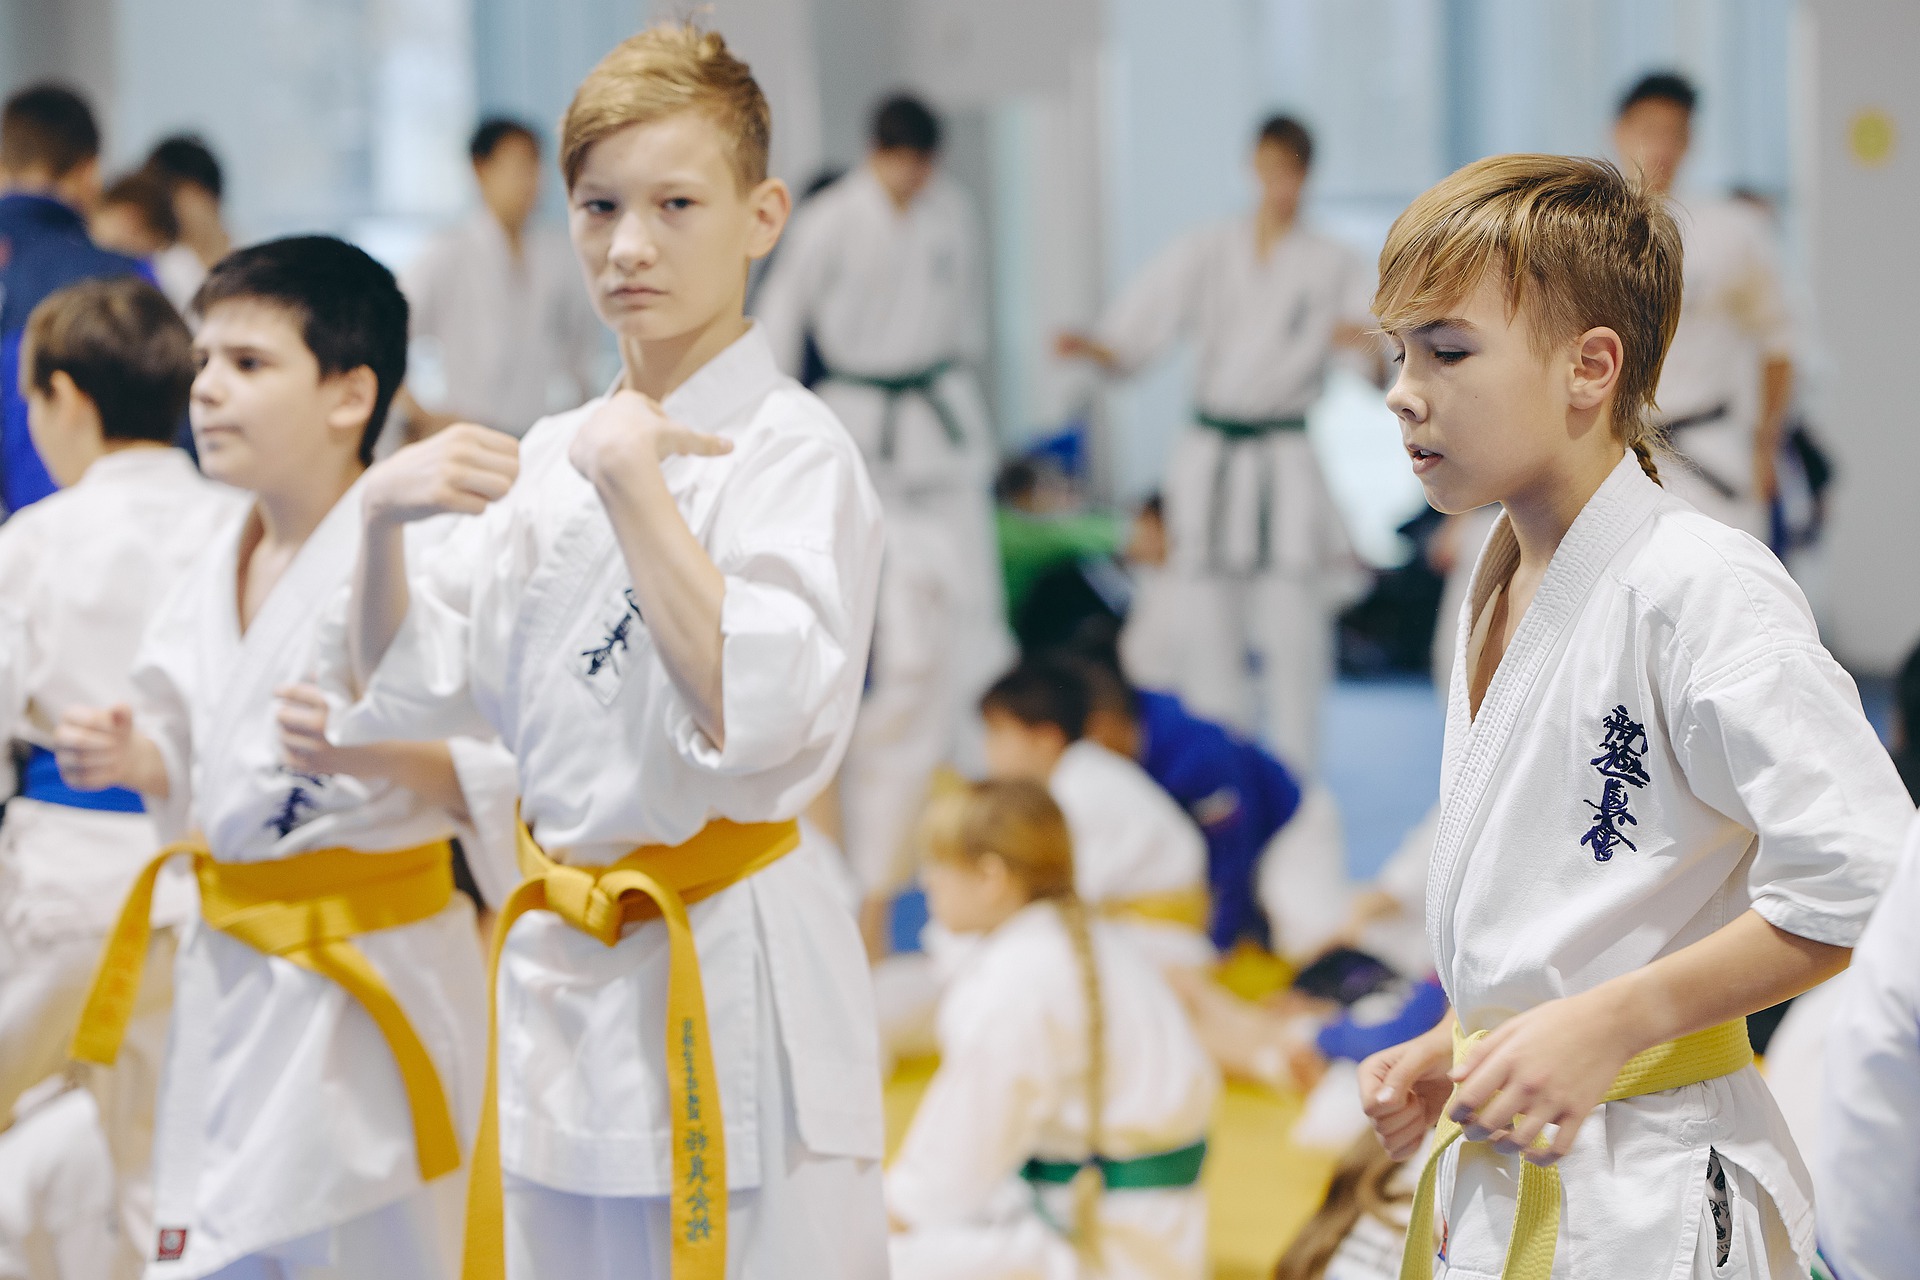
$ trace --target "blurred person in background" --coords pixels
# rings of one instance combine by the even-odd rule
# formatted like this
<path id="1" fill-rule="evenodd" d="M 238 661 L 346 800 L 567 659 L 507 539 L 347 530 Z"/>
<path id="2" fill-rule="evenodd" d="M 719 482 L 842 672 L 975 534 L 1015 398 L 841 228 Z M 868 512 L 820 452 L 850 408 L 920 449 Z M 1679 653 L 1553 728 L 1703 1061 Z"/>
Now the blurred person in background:
<path id="1" fill-rule="evenodd" d="M 60 288 L 86 278 L 149 274 L 138 260 L 98 247 L 88 235 L 86 216 L 100 195 L 99 161 L 100 135 L 92 110 L 81 96 L 60 85 L 40 84 L 14 94 L 0 111 L 0 494 L 0 518 L 54 492 L 56 486 L 29 436 L 26 407 L 18 386 L 19 353 L 27 319 L 38 303 Z"/>
<path id="2" fill-rule="evenodd" d="M 89 232 L 98 246 L 146 261 L 164 295 L 184 317 L 190 312 L 192 299 L 206 273 L 194 251 L 180 241 L 180 228 L 170 183 L 154 171 L 144 169 L 123 175 L 107 186 L 89 217 Z"/>
<path id="3" fill-rule="evenodd" d="M 1614 143 L 1627 173 L 1668 198 L 1683 239 L 1684 292 L 1680 320 L 1660 375 L 1656 399 L 1670 443 L 1687 465 L 1665 469 L 1664 482 L 1702 511 L 1766 541 L 1770 531 L 1769 510 L 1777 494 L 1776 459 L 1793 386 L 1792 331 L 1773 234 L 1763 213 L 1746 200 L 1674 193 L 1675 181 L 1690 148 L 1697 91 L 1685 77 L 1665 71 L 1647 74 L 1624 95 L 1616 118 Z"/>
<path id="4" fill-rule="evenodd" d="M 542 154 L 539 138 L 527 124 L 495 117 L 480 124 L 468 147 L 482 206 L 472 216 L 434 241 L 401 277 L 412 311 L 412 339 L 433 349 L 445 386 L 438 395 L 410 384 L 404 401 L 409 438 L 420 439 L 455 421 L 472 421 L 518 436 L 547 414 L 576 406 L 602 391 L 598 377 L 604 339 L 564 234 L 532 223 L 540 195 Z"/>

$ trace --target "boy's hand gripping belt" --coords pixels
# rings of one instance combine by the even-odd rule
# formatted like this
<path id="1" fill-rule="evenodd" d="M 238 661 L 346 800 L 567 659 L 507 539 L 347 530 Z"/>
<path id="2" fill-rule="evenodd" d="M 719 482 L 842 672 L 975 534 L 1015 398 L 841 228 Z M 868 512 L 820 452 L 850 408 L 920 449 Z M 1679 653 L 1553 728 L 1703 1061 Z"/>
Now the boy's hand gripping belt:
<path id="1" fill-rule="evenodd" d="M 191 857 L 199 886 L 203 919 L 208 925 L 246 944 L 338 982 L 371 1016 L 394 1055 L 409 1102 L 420 1176 L 424 1182 L 459 1168 L 459 1144 L 447 1097 L 432 1060 L 382 976 L 351 941 L 357 935 L 427 920 L 447 907 L 453 893 L 452 848 L 446 840 L 399 851 L 371 853 L 335 848 L 263 862 L 225 863 L 216 861 L 202 840 L 169 844 L 138 876 L 106 945 L 70 1051 L 75 1059 L 106 1065 L 115 1061 L 139 992 L 148 948 L 152 901 L 157 874 L 172 856 Z"/>
<path id="2" fill-rule="evenodd" d="M 686 908 L 763 870 L 799 846 L 798 823 L 737 824 L 718 819 L 680 846 L 643 846 L 610 866 L 576 867 L 552 861 L 522 824 L 519 829 L 518 852 L 524 880 L 510 896 L 495 925 L 489 980 L 489 1040 L 485 1091 L 469 1189 L 464 1280 L 504 1280 L 504 1204 L 499 1151 L 497 1084 L 497 975 L 502 946 L 517 919 L 528 911 L 547 910 L 610 947 L 620 940 L 624 924 L 658 917 L 668 934 L 667 1071 L 672 1143 L 671 1250 L 673 1280 L 725 1280 L 727 1191 L 725 1137 L 697 953 Z"/>
<path id="3" fill-rule="evenodd" d="M 1733 1020 L 1652 1048 L 1628 1061 L 1604 1100 L 1611 1102 L 1701 1083 L 1737 1072 L 1754 1061 L 1744 1020 Z M 1503 1280 L 1550 1280 L 1558 1235 L 1561 1191 L 1558 1169 L 1522 1162 L 1512 1235 L 1501 1273 Z M 1401 1280 L 1431 1280 L 1434 1252 L 1432 1239 L 1436 1176 L 1440 1159 L 1448 1147 L 1462 1138 L 1463 1128 L 1443 1112 L 1437 1126 L 1434 1144 L 1417 1186 L 1400 1273 Z M 1456 1024 L 1454 1054 L 1456 1064 L 1464 1060 L 1468 1048 L 1489 1033 L 1482 1031 L 1469 1038 L 1461 1035 Z"/>

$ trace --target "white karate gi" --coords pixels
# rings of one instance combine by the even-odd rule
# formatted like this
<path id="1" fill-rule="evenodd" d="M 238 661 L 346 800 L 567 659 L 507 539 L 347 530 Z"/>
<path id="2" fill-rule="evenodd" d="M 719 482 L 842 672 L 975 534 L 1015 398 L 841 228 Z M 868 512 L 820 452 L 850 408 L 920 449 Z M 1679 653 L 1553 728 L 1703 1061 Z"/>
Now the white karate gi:
<path id="1" fill-rule="evenodd" d="M 1129 900 L 1206 887 L 1207 859 L 1205 840 L 1191 818 L 1136 762 L 1084 738 L 1070 745 L 1050 776 L 1048 790 L 1065 816 L 1073 844 L 1076 893 L 1097 911 L 1115 909 Z M 1164 967 L 1206 967 L 1216 958 L 1205 929 L 1122 916 L 1113 922 L 1118 930 L 1140 943 L 1146 953 Z"/>
<path id="2" fill-rule="evenodd" d="M 1845 673 L 1822 647 L 1802 597 L 1774 557 L 1750 537 L 1702 515 L 1649 481 L 1628 454 L 1583 509 L 1562 541 L 1473 719 L 1466 684 L 1485 634 L 1491 591 L 1507 582 L 1519 555 L 1509 524 L 1498 523 L 1477 569 L 1453 675 L 1427 921 L 1439 973 L 1465 1033 L 1490 1029 L 1519 1011 L 1596 986 L 1706 937 L 1751 907 L 1781 929 L 1831 945 L 1852 946 L 1889 871 L 1911 807 Z M 1601 1105 L 1587 1120 L 1559 1169 L 1563 1190 L 1555 1276 L 1806 1276 L 1814 1242 L 1807 1174 L 1759 1072 L 1750 1068 L 1697 1085 Z M 1454 1280 L 1497 1277 L 1511 1224 L 1519 1160 L 1462 1143 L 1448 1153 L 1440 1193 Z M 1728 1270 L 1697 1270 L 1696 1250 L 1713 1252 L 1705 1182 L 1713 1151 L 1728 1172 L 1738 1241 Z"/>
<path id="3" fill-rule="evenodd" d="M 955 554 L 949 530 L 911 506 L 898 508 L 888 519 L 874 636 L 864 696 L 839 780 L 845 856 L 864 897 L 898 892 L 912 879 L 911 834 L 925 804 L 931 778 L 951 752 L 957 708 L 950 699 L 956 655 Z"/>
<path id="4" fill-rule="evenodd" d="M 67 709 L 128 703 L 134 695 L 128 674 L 143 630 L 164 597 L 241 505 L 239 493 L 203 480 L 183 451 L 133 446 L 96 460 L 79 482 L 14 515 L 0 534 L 0 741 L 22 741 L 47 750 L 55 726 Z M 144 813 L 89 810 L 22 796 L 11 801 L 0 829 L 0 1116 L 10 1112 L 25 1090 L 62 1068 L 104 941 L 135 875 L 160 845 L 152 820 Z M 154 964 L 121 1058 L 114 1068 L 82 1072 L 101 1100 L 84 1111 L 88 1123 L 106 1122 L 103 1139 L 123 1177 L 105 1191 L 120 1202 L 125 1240 L 151 1240 L 149 1172 L 156 1084 L 167 1019 L 172 930 L 192 914 L 192 891 L 184 874 L 174 874 L 156 895 Z"/>
<path id="5" fill-rule="evenodd" d="M 1764 539 L 1769 529 L 1766 509 L 1752 497 L 1753 440 L 1760 416 L 1762 366 L 1769 359 L 1791 356 L 1794 337 L 1773 234 L 1761 212 L 1731 199 L 1686 198 L 1670 202 L 1682 235 L 1684 288 L 1681 318 L 1663 365 L 1656 398 L 1663 421 L 1678 422 L 1726 408 L 1723 417 L 1674 431 L 1672 445 L 1699 467 L 1670 462 L 1663 468 L 1662 480 L 1704 512 Z"/>
<path id="6" fill-rule="evenodd" d="M 1197 714 L 1251 731 L 1260 727 L 1285 760 L 1309 764 L 1318 757 L 1318 704 L 1333 671 L 1332 617 L 1363 585 L 1354 552 L 1306 433 L 1278 430 L 1254 440 L 1232 440 L 1196 420 L 1176 441 L 1163 490 L 1171 570 L 1187 584 L 1177 595 L 1186 614 L 1185 655 L 1176 692 Z M 1102 318 L 1096 334 L 1130 375 L 1188 337 L 1198 344 L 1196 412 L 1242 422 L 1303 417 L 1320 394 L 1336 328 L 1342 323 L 1368 325 L 1373 279 L 1356 254 L 1326 236 L 1296 227 L 1259 258 L 1251 217 L 1189 233 L 1149 264 Z M 1248 652 L 1258 655 L 1262 673 L 1257 690 L 1248 682 Z"/>
<path id="7" fill-rule="evenodd" d="M 1072 1190 L 1050 1185 L 1039 1199 L 1017 1175 L 1030 1157 L 1074 1162 L 1088 1157 L 1086 1085 L 1090 1047 L 1082 972 L 1066 929 L 1052 903 L 1033 903 L 984 938 L 968 955 L 940 1003 L 939 1032 L 942 1060 L 886 1179 L 887 1207 L 909 1230 L 893 1238 L 894 1280 L 1199 1280 L 1207 1274 L 1205 1198 L 1198 1187 L 1116 1190 L 1102 1197 L 1098 1231 L 1103 1244 L 1098 1266 L 1081 1269 L 1072 1246 L 1044 1216 L 1071 1225 Z M 1174 993 L 1111 922 L 1094 921 L 1092 935 L 1105 1021 L 1105 1087 L 1100 1150 L 1108 1158 L 1129 1159 L 1181 1149 L 1206 1136 L 1219 1088 L 1218 1074 Z"/>
<path id="8" fill-rule="evenodd" d="M 522 436 L 537 419 L 584 402 L 600 391 L 605 335 L 592 309 L 578 262 L 565 235 L 540 226 L 527 227 L 517 257 L 496 217 L 483 208 L 430 244 L 400 277 L 409 302 L 412 338 L 437 356 L 445 393 L 426 406 Z"/>
<path id="9" fill-rule="evenodd" d="M 139 1254 L 121 1230 L 115 1195 L 114 1161 L 104 1141 L 102 1121 L 91 1094 L 84 1088 L 66 1088 L 63 1081 L 52 1079 L 29 1100 L 13 1126 L 0 1131 L 0 1280 L 133 1280 L 140 1272 Z"/>
<path id="10" fill-rule="evenodd" d="M 337 983 L 194 921 L 175 963 L 175 1006 L 155 1138 L 156 1225 L 180 1256 L 149 1265 L 148 1280 L 190 1280 L 267 1253 L 309 1262 L 356 1255 L 359 1239 L 398 1213 L 416 1224 L 406 1243 L 392 1239 L 355 1272 L 361 1280 L 415 1280 L 449 1274 L 463 1175 L 421 1185 L 409 1105 L 390 1049 L 369 1014 Z M 275 687 L 311 677 L 318 616 L 347 582 L 357 555 L 361 518 L 357 485 L 314 530 L 243 633 L 237 615 L 238 551 L 249 512 L 230 522 L 154 617 L 134 670 L 138 722 L 165 758 L 171 794 L 151 807 L 163 837 L 201 831 L 220 862 L 260 862 L 338 846 L 370 851 L 409 848 L 458 833 L 476 855 L 503 848 L 512 830 L 456 828 L 447 815 L 401 787 L 338 775 L 314 779 L 285 767 L 275 717 Z M 432 1058 L 462 1136 L 474 1133 L 484 1061 L 485 983 L 471 905 L 457 894 L 449 906 L 428 920 L 358 936 L 354 944 L 381 974 Z M 500 813 L 512 790 L 511 762 L 496 745 L 455 747 L 455 764 L 475 814 Z"/>
<path id="11" fill-rule="evenodd" d="M 882 539 L 879 507 L 851 439 L 816 398 L 782 376 L 757 328 L 715 357 L 663 401 L 673 420 L 735 442 L 727 456 L 665 458 L 662 470 L 684 516 L 727 580 L 722 610 L 725 747 L 717 748 L 698 727 L 629 601 L 629 575 L 599 497 L 566 456 L 592 405 L 543 421 L 527 436 L 514 489 L 429 558 L 410 558 L 412 608 L 360 701 L 333 721 L 343 741 L 496 729 L 518 760 L 522 814 L 549 855 L 574 864 L 610 864 L 640 844 L 682 844 L 715 818 L 764 823 L 795 817 L 834 776 L 853 726 L 874 615 Z M 884 1152 L 877 1040 L 864 948 L 826 860 L 840 855 L 804 834 L 801 848 L 748 880 L 691 906 L 726 1129 L 731 1274 L 786 1274 L 877 1278 L 884 1267 L 878 1160 Z M 513 1277 L 665 1275 L 656 1253 L 672 1175 L 664 1047 L 668 944 L 658 920 L 635 926 L 611 949 L 547 912 L 529 913 L 506 940 L 498 987 L 501 1151 L 507 1182 L 509 1272 Z M 325 680 L 347 687 L 342 600 L 326 645 Z"/>
<path id="12" fill-rule="evenodd" d="M 182 317 L 188 317 L 193 299 L 208 274 L 208 269 L 194 250 L 185 244 L 177 242 L 151 257 L 151 265 L 157 284 Z"/>
<path id="13" fill-rule="evenodd" d="M 1920 1100 L 1920 933 L 1920 823 L 1912 827 L 1901 862 L 1853 956 L 1852 967 L 1839 980 L 1838 1003 L 1828 1027 L 1819 1145 L 1810 1153 L 1818 1199 L 1818 1231 L 1822 1254 L 1837 1280 L 1895 1280 L 1912 1275 L 1920 1256 Z"/>
<path id="14" fill-rule="evenodd" d="M 862 166 L 801 205 L 756 296 L 753 308 L 783 369 L 797 374 L 808 332 L 833 375 L 815 388 L 858 443 L 888 512 L 911 506 L 945 528 L 952 545 L 954 660 L 947 708 L 928 707 L 928 714 L 950 716 L 963 771 L 978 772 L 977 699 L 1013 659 L 990 493 L 997 448 L 975 369 L 988 354 L 984 273 L 977 218 L 959 187 L 938 175 L 902 213 L 868 167 Z M 890 395 L 846 378 L 894 378 L 924 373 L 948 365 L 929 394 Z"/>

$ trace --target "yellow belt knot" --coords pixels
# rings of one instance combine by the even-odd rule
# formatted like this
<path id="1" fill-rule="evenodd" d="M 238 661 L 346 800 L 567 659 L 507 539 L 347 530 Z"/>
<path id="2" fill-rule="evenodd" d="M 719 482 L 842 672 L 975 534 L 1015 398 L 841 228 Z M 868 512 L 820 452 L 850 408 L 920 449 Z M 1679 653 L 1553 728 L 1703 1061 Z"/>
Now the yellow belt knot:
<path id="1" fill-rule="evenodd" d="M 1744 1020 L 1737 1019 L 1661 1044 L 1634 1057 L 1622 1068 L 1604 1101 L 1612 1102 L 1701 1083 L 1740 1071 L 1754 1060 Z M 1558 1236 L 1561 1182 L 1556 1168 L 1522 1163 L 1513 1229 L 1501 1274 L 1503 1280 L 1551 1280 Z M 1434 1251 L 1432 1241 L 1436 1179 L 1439 1162 L 1446 1149 L 1463 1138 L 1463 1128 L 1443 1110 L 1431 1152 L 1417 1184 L 1400 1273 L 1401 1280 L 1431 1280 Z M 1454 1062 L 1462 1062 L 1471 1045 L 1486 1037 L 1487 1030 L 1465 1037 L 1455 1024 Z"/>
<path id="2" fill-rule="evenodd" d="M 575 867 L 551 859 L 522 824 L 518 831 L 518 855 L 523 877 L 496 920 L 489 976 L 489 1045 L 480 1129 L 475 1142 L 469 1192 L 463 1280 L 504 1280 L 504 1201 L 499 1150 L 497 1075 L 497 976 L 503 945 L 515 922 L 528 911 L 546 910 L 609 947 L 617 943 L 626 923 L 658 918 L 665 924 L 669 950 L 666 1071 L 672 1143 L 671 1252 L 673 1280 L 725 1280 L 727 1180 L 724 1125 L 707 1024 L 707 1009 L 687 906 L 741 882 L 797 848 L 801 839 L 796 821 L 743 825 L 716 819 L 683 845 L 639 847 L 609 866 Z"/>

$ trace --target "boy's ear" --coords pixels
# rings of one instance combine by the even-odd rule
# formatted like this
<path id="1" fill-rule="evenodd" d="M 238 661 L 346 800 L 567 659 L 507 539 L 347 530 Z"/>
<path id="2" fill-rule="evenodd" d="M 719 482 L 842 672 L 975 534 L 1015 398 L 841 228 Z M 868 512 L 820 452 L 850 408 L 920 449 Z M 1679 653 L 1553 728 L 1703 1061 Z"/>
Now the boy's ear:
<path id="1" fill-rule="evenodd" d="M 352 433 L 356 447 L 378 401 L 378 380 L 370 366 L 363 365 L 326 379 L 332 398 L 326 417 L 329 427 Z"/>
<path id="2" fill-rule="evenodd" d="M 786 184 L 779 178 L 767 178 L 756 186 L 747 198 L 752 225 L 748 248 L 749 260 L 758 260 L 768 256 L 778 242 L 792 209 L 792 195 Z"/>
<path id="3" fill-rule="evenodd" d="M 1624 361 L 1624 345 L 1618 333 L 1610 327 L 1591 328 L 1576 339 L 1569 377 L 1569 403 L 1577 410 L 1593 410 L 1604 404 L 1617 387 Z"/>

